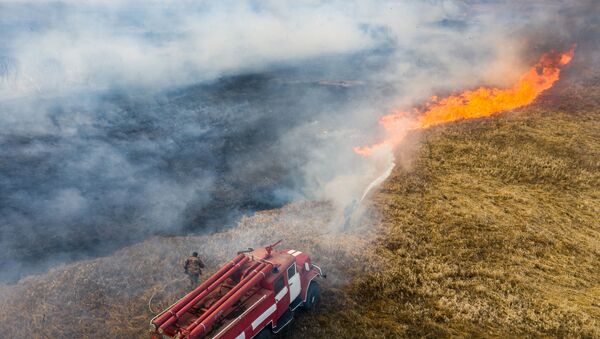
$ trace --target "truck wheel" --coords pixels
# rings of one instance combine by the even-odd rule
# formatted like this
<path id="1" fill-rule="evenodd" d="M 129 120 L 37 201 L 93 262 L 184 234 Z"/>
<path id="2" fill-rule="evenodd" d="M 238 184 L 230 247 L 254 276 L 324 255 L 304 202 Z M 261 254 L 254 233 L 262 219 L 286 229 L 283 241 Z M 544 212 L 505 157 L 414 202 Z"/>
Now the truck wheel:
<path id="1" fill-rule="evenodd" d="M 270 326 L 267 326 L 260 331 L 257 335 L 252 338 L 254 339 L 270 339 L 274 337 L 273 333 L 269 327 Z"/>
<path id="2" fill-rule="evenodd" d="M 303 309 L 307 311 L 311 310 L 318 301 L 319 299 L 319 287 L 317 283 L 315 282 L 311 282 L 309 286 L 307 294 L 307 298 L 303 306 Z"/>

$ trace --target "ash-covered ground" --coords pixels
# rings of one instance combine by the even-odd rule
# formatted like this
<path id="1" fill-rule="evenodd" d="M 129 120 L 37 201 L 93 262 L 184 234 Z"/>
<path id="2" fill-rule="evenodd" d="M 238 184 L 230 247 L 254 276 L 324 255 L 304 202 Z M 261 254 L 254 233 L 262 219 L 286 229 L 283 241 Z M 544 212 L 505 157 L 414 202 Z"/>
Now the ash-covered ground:
<path id="1" fill-rule="evenodd" d="M 306 148 L 319 148 L 328 138 L 320 133 L 302 136 L 302 147 L 285 145 L 285 137 L 307 123 L 325 133 L 360 97 L 361 85 L 348 86 L 320 84 L 315 81 L 290 81 L 291 71 L 249 75 L 224 78 L 209 84 L 195 86 L 151 96 L 114 93 L 96 97 L 75 97 L 30 101 L 16 100 L 0 104 L 0 111 L 10 115 L 37 115 L 36 109 L 50 111 L 48 121 L 33 121 L 22 129 L 6 130 L 0 136 L 0 215 L 3 252 L 0 250 L 0 279 L 9 281 L 35 270 L 58 262 L 105 254 L 121 246 L 158 234 L 178 234 L 223 228 L 244 213 L 279 206 L 301 196 L 304 185 L 303 167 L 310 158 Z"/>

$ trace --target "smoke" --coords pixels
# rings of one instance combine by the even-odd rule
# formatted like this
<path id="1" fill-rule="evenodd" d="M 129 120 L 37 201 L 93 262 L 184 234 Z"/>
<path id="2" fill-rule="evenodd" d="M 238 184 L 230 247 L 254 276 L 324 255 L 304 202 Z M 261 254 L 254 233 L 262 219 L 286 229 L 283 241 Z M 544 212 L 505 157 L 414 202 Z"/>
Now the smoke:
<path id="1" fill-rule="evenodd" d="M 88 5 L 74 2 L 10 5 L 2 5 L 2 14 L 6 35 L 13 35 L 5 43 L 11 62 L 4 67 L 15 73 L 0 91 L 1 98 L 16 97 L 35 93 L 46 96 L 59 94 L 80 89 L 102 90 L 116 88 L 147 90 L 158 90 L 209 80 L 223 75 L 262 69 L 266 66 L 331 53 L 345 53 L 371 46 L 375 41 L 348 17 L 327 3 L 309 3 L 292 6 L 284 6 L 276 3 L 217 1 L 188 1 L 175 4 L 117 1 L 108 3 L 99 1 Z"/>
<path id="2" fill-rule="evenodd" d="M 413 105 L 432 95 L 482 84 L 510 84 L 529 64 L 528 56 L 534 49 L 527 37 L 548 27 L 559 30 L 571 21 L 554 22 L 566 5 L 558 3 L 531 5 L 453 1 L 374 2 L 318 1 L 263 1 L 103 2 L 5 2 L 0 5 L 0 270 L 0 280 L 10 280 L 55 263 L 101 254 L 154 234 L 176 234 L 220 228 L 241 213 L 278 206 L 295 199 L 322 199 L 331 201 L 338 212 L 362 196 L 369 184 L 388 170 L 394 156 L 389 152 L 367 161 L 352 152 L 352 147 L 374 141 L 378 134 L 377 117 L 393 108 Z M 558 43 L 573 43 L 565 32 Z M 547 47 L 541 38 L 538 46 Z"/>

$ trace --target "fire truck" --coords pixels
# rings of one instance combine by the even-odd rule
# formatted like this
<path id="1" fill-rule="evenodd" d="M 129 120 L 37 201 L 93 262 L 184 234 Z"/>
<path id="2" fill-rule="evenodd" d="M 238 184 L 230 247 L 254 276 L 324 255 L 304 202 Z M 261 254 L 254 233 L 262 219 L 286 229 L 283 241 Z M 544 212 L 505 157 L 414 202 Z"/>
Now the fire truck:
<path id="1" fill-rule="evenodd" d="M 294 312 L 300 309 L 311 310 L 319 298 L 319 289 L 316 279 L 326 277 L 318 266 L 313 264 L 309 256 L 301 251 L 290 249 L 278 250 L 274 248 L 280 241 L 266 247 L 239 252 L 235 258 L 223 266 L 214 274 L 192 291 L 152 319 L 150 323 L 151 338 L 158 339 L 233 338 L 237 339 L 254 338 L 268 338 L 279 332 L 293 320 Z"/>

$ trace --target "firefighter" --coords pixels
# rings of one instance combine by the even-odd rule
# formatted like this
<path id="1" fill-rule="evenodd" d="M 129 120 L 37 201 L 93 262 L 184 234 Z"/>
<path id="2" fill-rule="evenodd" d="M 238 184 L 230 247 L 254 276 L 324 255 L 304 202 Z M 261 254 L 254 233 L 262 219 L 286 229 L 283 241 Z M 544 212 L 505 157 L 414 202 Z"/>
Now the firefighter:
<path id="1" fill-rule="evenodd" d="M 201 273 L 201 269 L 205 267 L 203 262 L 198 256 L 198 252 L 193 252 L 191 256 L 186 259 L 184 265 L 184 269 L 185 273 L 189 276 L 190 282 L 190 289 L 194 289 L 198 285 L 199 277 Z"/>

